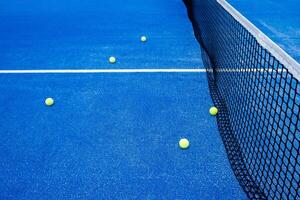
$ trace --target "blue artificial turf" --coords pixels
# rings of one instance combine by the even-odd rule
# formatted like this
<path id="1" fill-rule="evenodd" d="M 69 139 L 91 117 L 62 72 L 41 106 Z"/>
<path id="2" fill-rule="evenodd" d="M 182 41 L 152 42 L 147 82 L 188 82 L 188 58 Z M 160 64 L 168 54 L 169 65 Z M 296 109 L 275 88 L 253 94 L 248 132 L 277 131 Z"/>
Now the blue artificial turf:
<path id="1" fill-rule="evenodd" d="M 297 61 L 300 62 L 300 4 L 299 0 L 289 0 L 283 1 L 279 0 L 263 1 L 234 0 L 233 0 L 228 1 L 240 12 L 246 17 L 256 26 L 261 30 L 277 44 L 289 54 Z"/>
<path id="2" fill-rule="evenodd" d="M 2 10 L 0 17 L 1 24 L 0 29 L 0 58 L 1 62 L 0 69 L 25 69 L 90 68 L 183 68 L 197 68 L 203 65 L 199 55 L 198 45 L 193 35 L 192 27 L 188 20 L 184 6 L 180 0 L 172 1 L 144 1 L 130 0 L 125 3 L 120 0 L 108 1 L 110 2 L 92 0 L 87 3 L 80 1 L 57 1 L 51 0 L 47 1 L 29 0 L 24 4 L 19 1 L 14 0 L 1 2 Z M 110 65 L 106 60 L 112 55 L 118 58 L 118 65 Z M 140 35 L 146 35 L 149 39 L 146 46 L 140 43 Z"/>
<path id="3" fill-rule="evenodd" d="M 235 178 L 231 169 L 217 129 L 215 118 L 209 115 L 208 111 L 212 103 L 209 93 L 205 73 L 135 73 L 133 74 L 0 74 L 0 134 L 0 199 L 50 199 L 229 199 L 246 199 L 245 195 Z M 203 68 L 199 46 L 194 37 L 192 27 L 188 19 L 185 6 L 180 0 L 132 0 L 124 2 L 120 0 L 108 1 L 56 1 L 52 0 L 44 1 L 30 0 L 25 3 L 16 0 L 0 1 L 0 69 L 47 69 L 168 68 Z M 188 137 L 192 146 L 187 150 L 178 149 L 178 142 L 181 137 Z M 44 99 L 52 96 L 55 100 L 54 107 L 45 107 Z M 107 58 L 112 55 L 117 56 L 118 62 L 113 65 L 108 63 Z M 141 35 L 147 35 L 149 39 L 144 45 L 139 40 Z"/>
<path id="4" fill-rule="evenodd" d="M 2 80 L 0 99 L 2 116 L 0 120 L 1 137 L 0 142 L 0 183 L 1 199 L 104 199 L 108 197 L 114 199 L 241 199 L 245 197 L 232 172 L 217 129 L 215 118 L 209 115 L 208 110 L 212 104 L 208 92 L 205 74 L 177 74 L 146 74 L 60 75 L 20 75 L 0 76 Z M 191 145 L 188 150 L 181 150 L 178 146 L 178 142 L 181 137 L 189 138 Z M 45 107 L 43 100 L 50 95 L 57 101 L 53 107 Z"/>

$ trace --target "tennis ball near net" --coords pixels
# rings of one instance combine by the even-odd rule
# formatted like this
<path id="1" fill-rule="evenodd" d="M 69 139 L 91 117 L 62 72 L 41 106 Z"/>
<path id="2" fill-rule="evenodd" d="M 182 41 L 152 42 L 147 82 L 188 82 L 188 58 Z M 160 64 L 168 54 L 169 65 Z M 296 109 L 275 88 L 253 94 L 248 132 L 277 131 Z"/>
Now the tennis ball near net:
<path id="1" fill-rule="evenodd" d="M 212 116 L 216 116 L 218 113 L 218 109 L 214 106 L 212 107 L 211 107 L 209 111 Z"/>

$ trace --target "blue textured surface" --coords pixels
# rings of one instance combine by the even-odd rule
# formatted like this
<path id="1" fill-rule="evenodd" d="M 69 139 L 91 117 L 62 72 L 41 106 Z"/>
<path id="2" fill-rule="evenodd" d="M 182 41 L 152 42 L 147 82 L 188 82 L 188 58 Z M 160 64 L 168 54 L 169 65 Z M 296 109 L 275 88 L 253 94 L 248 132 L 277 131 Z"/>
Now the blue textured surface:
<path id="1" fill-rule="evenodd" d="M 180 0 L 174 1 L 144 1 L 130 0 L 125 3 L 119 0 L 110 1 L 108 2 L 92 0 L 85 3 L 76 0 L 66 1 L 58 1 L 54 0 L 44 1 L 31 0 L 24 2 L 15 0 L 9 1 L 0 0 L 0 43 L 1 47 L 0 51 L 1 69 L 29 69 L 84 68 L 140 68 L 141 61 L 144 68 L 183 68 L 187 66 L 191 68 L 196 68 L 203 65 L 199 56 L 198 45 L 195 41 L 191 26 L 188 22 L 185 9 Z M 112 55 L 117 56 L 119 65 L 109 65 L 106 60 Z M 139 40 L 141 35 L 149 35 L 148 45 L 141 45 Z M 159 65 L 156 64 L 159 58 Z"/>
<path id="2" fill-rule="evenodd" d="M 258 1 L 240 0 L 229 0 L 228 2 L 240 12 L 261 30 L 276 43 L 295 59 L 300 63 L 300 0 L 284 0 L 286 1 L 278 0 Z"/>
<path id="3" fill-rule="evenodd" d="M 1 199 L 103 199 L 109 197 L 116 199 L 156 199 L 161 197 L 165 199 L 238 199 L 245 197 L 231 171 L 214 119 L 208 115 L 208 109 L 211 104 L 206 81 L 206 75 L 192 74 L 133 74 L 107 75 L 35 75 L 2 77 L 0 101 L 2 102 L 1 113 L 8 113 L 0 119 L 1 138 L 0 161 L 0 179 Z M 181 137 L 188 137 L 192 145 L 187 151 L 180 150 L 176 144 Z M 43 105 L 44 96 L 53 96 L 56 100 L 55 107 L 49 108 Z"/>
<path id="4" fill-rule="evenodd" d="M 118 199 L 246 199 L 232 172 L 213 117 L 208 115 L 208 110 L 212 103 L 210 98 L 205 74 L 191 73 L 157 73 L 153 74 L 13 74 L 0 74 L 0 110 L 2 114 L 0 121 L 0 199 Z M 65 69 L 88 68 L 195 68 L 202 66 L 199 47 L 193 35 L 191 25 L 188 20 L 185 8 L 181 1 L 163 0 L 131 0 L 125 3 L 121 1 L 90 1 L 86 3 L 79 1 L 20 1 L 0 1 L 1 16 L 0 21 L 0 69 Z M 188 137 L 192 146 L 187 150 L 178 149 L 178 140 L 182 137 Z M 46 107 L 43 100 L 47 97 L 52 97 L 57 101 L 53 107 Z M 115 54 L 120 61 L 114 65 L 108 64 L 106 58 Z M 146 44 L 141 44 L 138 37 L 143 34 L 150 38 Z"/>

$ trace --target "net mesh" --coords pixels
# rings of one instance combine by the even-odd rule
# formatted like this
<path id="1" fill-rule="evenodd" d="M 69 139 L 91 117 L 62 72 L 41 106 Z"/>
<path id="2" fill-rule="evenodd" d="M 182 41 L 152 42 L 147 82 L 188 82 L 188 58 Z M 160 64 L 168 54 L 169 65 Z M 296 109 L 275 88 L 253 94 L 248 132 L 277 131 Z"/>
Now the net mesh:
<path id="1" fill-rule="evenodd" d="M 185 0 L 196 36 L 201 45 L 203 59 L 207 68 L 210 91 L 214 102 L 220 111 L 217 118 L 219 130 L 233 170 L 238 180 L 249 198 L 254 199 L 300 199 L 300 125 L 299 120 L 300 98 L 300 82 L 289 72 L 288 68 L 279 62 L 268 50 L 263 48 L 251 33 L 244 27 L 215 0 Z"/>

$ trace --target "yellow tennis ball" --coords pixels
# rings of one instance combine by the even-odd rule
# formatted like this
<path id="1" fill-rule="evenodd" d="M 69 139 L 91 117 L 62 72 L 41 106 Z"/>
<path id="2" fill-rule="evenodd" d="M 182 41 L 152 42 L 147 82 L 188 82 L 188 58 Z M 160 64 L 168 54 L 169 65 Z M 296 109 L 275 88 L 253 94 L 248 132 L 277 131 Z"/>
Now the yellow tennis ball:
<path id="1" fill-rule="evenodd" d="M 147 37 L 145 36 L 141 36 L 141 40 L 142 42 L 146 42 L 147 41 Z"/>
<path id="2" fill-rule="evenodd" d="M 52 98 L 48 98 L 45 100 L 45 104 L 48 106 L 52 106 L 54 103 L 54 99 Z"/>
<path id="3" fill-rule="evenodd" d="M 109 62 L 112 63 L 112 64 L 116 62 L 116 58 L 112 56 L 109 58 Z"/>
<path id="4" fill-rule="evenodd" d="M 183 138 L 182 139 L 181 138 L 179 142 L 179 146 L 181 149 L 185 149 L 189 148 L 189 146 L 190 144 L 188 139 L 184 138 Z"/>
<path id="5" fill-rule="evenodd" d="M 212 107 L 211 107 L 209 111 L 212 116 L 216 116 L 218 112 L 218 109 L 214 106 Z"/>

